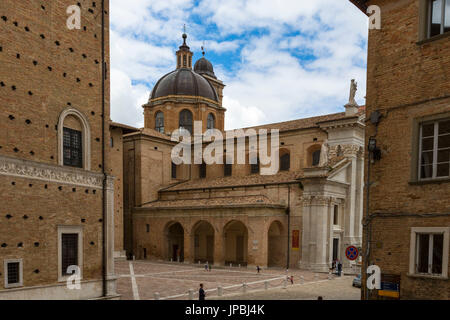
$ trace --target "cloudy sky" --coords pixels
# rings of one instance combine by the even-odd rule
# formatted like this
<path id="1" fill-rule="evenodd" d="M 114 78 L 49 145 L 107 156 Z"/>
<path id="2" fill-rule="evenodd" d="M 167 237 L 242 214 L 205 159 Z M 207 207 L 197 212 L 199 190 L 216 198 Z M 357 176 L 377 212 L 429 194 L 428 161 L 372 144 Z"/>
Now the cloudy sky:
<path id="1" fill-rule="evenodd" d="M 354 78 L 358 83 L 357 103 L 364 104 L 366 81 L 367 18 L 347 0 L 125 0 L 110 0 L 111 22 L 111 119 L 115 121 L 139 127 L 143 126 L 142 104 L 146 103 L 154 85 L 159 78 L 176 68 L 175 52 L 182 43 L 183 24 L 186 24 L 187 42 L 194 54 L 194 62 L 201 57 L 201 45 L 205 42 L 206 58 L 213 63 L 216 75 L 225 84 L 223 105 L 226 109 L 226 129 L 230 129 L 282 121 L 343 111 L 343 106 L 348 100 L 350 80 Z"/>

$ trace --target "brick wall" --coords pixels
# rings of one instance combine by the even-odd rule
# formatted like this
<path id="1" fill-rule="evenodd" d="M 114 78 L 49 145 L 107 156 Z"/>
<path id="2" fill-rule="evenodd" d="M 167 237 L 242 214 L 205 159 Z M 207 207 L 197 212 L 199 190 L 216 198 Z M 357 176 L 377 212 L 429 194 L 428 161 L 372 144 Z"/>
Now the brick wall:
<path id="1" fill-rule="evenodd" d="M 370 136 L 375 136 L 381 151 L 382 158 L 371 165 L 370 213 L 400 214 L 407 213 L 409 217 L 375 218 L 371 224 L 371 252 L 369 263 L 380 265 L 382 273 L 401 275 L 401 299 L 448 299 L 450 287 L 448 280 L 444 280 L 412 277 L 408 275 L 411 227 L 433 226 L 446 227 L 450 226 L 450 219 L 448 215 L 423 218 L 413 215 L 421 213 L 449 213 L 450 203 L 450 180 L 437 183 L 410 183 L 415 181 L 414 173 L 416 169 L 418 139 L 414 136 L 415 123 L 425 116 L 448 113 L 450 109 L 450 82 L 448 78 L 450 67 L 450 45 L 448 35 L 432 41 L 418 42 L 421 32 L 421 9 L 424 2 L 417 0 L 403 0 L 401 1 L 369 1 L 381 7 L 382 30 L 369 30 L 366 113 L 368 118 L 375 109 L 381 112 L 382 118 L 377 128 L 368 121 L 366 129 L 366 146 Z M 369 159 L 366 151 L 365 159 Z M 364 234 L 368 234 L 366 228 Z"/>
<path id="2" fill-rule="evenodd" d="M 57 128 L 59 116 L 64 109 L 71 107 L 82 113 L 89 124 L 91 132 L 91 173 L 77 167 L 72 170 L 80 175 L 102 173 L 102 119 L 105 120 L 105 141 L 109 142 L 109 80 L 105 81 L 106 100 L 104 119 L 102 116 L 101 15 L 101 2 L 81 0 L 81 30 L 68 30 L 66 23 L 68 16 L 66 12 L 68 6 L 78 3 L 69 0 L 37 1 L 1 0 L 0 5 L 0 104 L 0 155 L 33 161 L 36 165 L 42 164 L 51 165 L 52 170 L 59 172 Z M 0 175 L 0 242 L 8 245 L 0 248 L 0 273 L 3 273 L 3 258 L 23 258 L 24 286 L 48 285 L 57 283 L 57 225 L 82 226 L 84 235 L 83 246 L 84 273 L 83 280 L 101 279 L 102 190 L 79 186 L 76 182 L 63 184 L 29 178 Z M 109 64 L 109 33 L 106 27 L 106 60 Z M 105 1 L 105 17 L 107 27 L 109 23 L 109 1 Z M 12 215 L 10 219 L 5 218 L 7 214 Z M 2 279 L 0 286 L 2 290 L 4 284 Z"/>

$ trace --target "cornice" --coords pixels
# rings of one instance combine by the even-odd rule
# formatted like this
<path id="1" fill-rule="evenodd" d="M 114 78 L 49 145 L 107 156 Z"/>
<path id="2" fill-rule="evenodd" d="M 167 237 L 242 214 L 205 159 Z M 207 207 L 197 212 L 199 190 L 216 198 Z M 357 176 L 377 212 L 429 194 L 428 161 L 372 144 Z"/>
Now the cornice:
<path id="1" fill-rule="evenodd" d="M 28 160 L 18 159 L 1 155 L 0 156 L 0 175 L 40 180 L 48 182 L 93 188 L 99 189 L 103 189 L 103 174 L 84 170 L 61 166 L 52 165 Z"/>

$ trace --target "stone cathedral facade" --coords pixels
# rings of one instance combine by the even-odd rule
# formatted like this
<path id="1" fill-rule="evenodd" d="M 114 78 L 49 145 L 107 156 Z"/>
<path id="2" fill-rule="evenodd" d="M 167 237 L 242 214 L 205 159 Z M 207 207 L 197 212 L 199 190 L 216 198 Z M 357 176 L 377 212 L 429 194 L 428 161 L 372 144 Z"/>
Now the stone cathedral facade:
<path id="1" fill-rule="evenodd" d="M 144 109 L 145 127 L 123 135 L 123 176 L 124 240 L 126 252 L 137 259 L 153 259 L 194 263 L 207 262 L 216 265 L 231 265 L 298 267 L 327 272 L 336 258 L 343 262 L 345 271 L 357 271 L 357 262 L 351 262 L 345 258 L 344 250 L 349 245 L 361 246 L 361 223 L 363 208 L 363 180 L 364 108 L 358 107 L 353 100 L 346 105 L 345 112 L 242 129 L 280 129 L 279 170 L 275 175 L 261 175 L 260 170 L 265 167 L 256 160 L 251 165 L 248 139 L 245 144 L 246 164 L 230 164 L 225 155 L 222 164 L 173 164 L 171 158 L 171 150 L 178 143 L 171 140 L 171 133 L 180 126 L 192 132 L 194 120 L 202 123 L 202 132 L 212 128 L 220 130 L 225 135 L 231 132 L 224 130 L 225 106 L 221 104 L 225 84 L 216 77 L 212 63 L 203 56 L 193 64 L 193 53 L 187 44 L 187 36 L 183 33 L 183 42 L 176 54 L 175 69 L 162 77 L 155 85 Z"/>
<path id="2" fill-rule="evenodd" d="M 155 85 L 148 102 L 143 106 L 145 127 L 139 129 L 110 121 L 109 88 L 109 0 L 77 3 L 82 17 L 80 29 L 67 29 L 67 8 L 74 4 L 67 0 L 37 1 L 30 2 L 1 0 L 0 8 L 0 299 L 96 299 L 117 298 L 115 280 L 114 259 L 135 258 L 195 263 L 206 262 L 218 265 L 297 267 L 327 272 L 336 258 L 344 262 L 344 270 L 356 271 L 356 264 L 344 259 L 344 248 L 349 245 L 361 246 L 361 231 L 363 176 L 364 110 L 351 101 L 345 106 L 345 112 L 266 125 L 242 130 L 280 129 L 279 170 L 273 175 L 260 175 L 265 166 L 253 157 L 247 140 L 245 147 L 246 164 L 231 164 L 225 158 L 222 164 L 173 164 L 170 153 L 177 142 L 171 140 L 171 133 L 181 127 L 192 132 L 195 120 L 202 124 L 202 131 L 215 128 L 225 135 L 224 122 L 227 108 L 222 103 L 224 84 L 215 74 L 212 63 L 202 56 L 195 63 L 185 35 L 176 56 L 175 69 L 162 77 Z M 69 290 L 66 282 L 74 271 L 80 276 L 82 290 Z"/>

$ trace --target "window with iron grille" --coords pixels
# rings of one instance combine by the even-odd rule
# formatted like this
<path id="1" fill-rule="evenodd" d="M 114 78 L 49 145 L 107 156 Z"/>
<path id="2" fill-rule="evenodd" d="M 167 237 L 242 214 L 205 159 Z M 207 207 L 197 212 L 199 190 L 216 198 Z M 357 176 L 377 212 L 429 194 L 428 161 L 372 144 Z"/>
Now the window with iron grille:
<path id="1" fill-rule="evenodd" d="M 62 255 L 62 261 L 61 265 L 63 270 L 61 270 L 63 275 L 68 275 L 67 270 L 68 266 L 74 265 L 78 266 L 78 233 L 64 233 L 61 235 L 62 247 L 61 245 Z"/>
<path id="2" fill-rule="evenodd" d="M 420 125 L 419 160 L 419 176 L 421 180 L 440 178 L 446 178 L 450 177 L 450 119 L 441 120 L 432 122 L 425 122 Z"/>
<path id="3" fill-rule="evenodd" d="M 199 177 L 202 178 L 206 178 L 206 163 L 202 163 L 201 165 L 200 163 L 199 172 Z"/>
<path id="4" fill-rule="evenodd" d="M 155 120 L 155 130 L 161 133 L 164 133 L 164 116 L 163 112 L 160 112 L 160 111 L 156 113 Z"/>
<path id="5" fill-rule="evenodd" d="M 290 154 L 288 153 L 286 153 L 280 157 L 280 171 L 289 171 L 290 167 Z"/>
<path id="6" fill-rule="evenodd" d="M 184 109 L 186 110 L 181 111 L 179 117 L 179 127 L 188 130 L 192 135 L 193 130 L 193 126 L 192 113 L 188 110 Z"/>
<path id="7" fill-rule="evenodd" d="M 7 284 L 10 285 L 18 284 L 21 282 L 20 275 L 20 262 L 8 262 L 7 265 Z"/>
<path id="8" fill-rule="evenodd" d="M 429 6 L 429 37 L 431 37 L 445 33 L 450 31 L 450 0 L 431 0 Z"/>
<path id="9" fill-rule="evenodd" d="M 81 131 L 75 130 L 68 128 L 63 128 L 63 149 L 64 165 L 68 166 L 79 167 L 83 167 L 82 154 L 82 136 Z"/>

